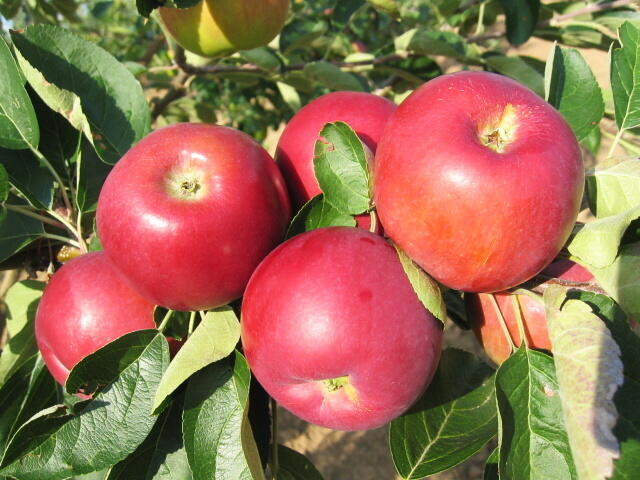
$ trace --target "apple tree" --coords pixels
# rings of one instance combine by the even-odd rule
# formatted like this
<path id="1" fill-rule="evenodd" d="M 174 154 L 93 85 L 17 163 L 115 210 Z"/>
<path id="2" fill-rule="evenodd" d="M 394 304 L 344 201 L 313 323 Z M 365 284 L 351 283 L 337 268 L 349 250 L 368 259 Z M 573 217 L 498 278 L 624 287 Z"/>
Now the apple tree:
<path id="1" fill-rule="evenodd" d="M 0 294 L 5 299 L 0 331 L 0 479 L 36 480 L 195 479 L 322 479 L 322 475 L 307 457 L 277 442 L 277 405 L 336 429 L 366 428 L 388 422 L 390 454 L 400 479 L 422 479 L 456 467 L 484 450 L 484 479 L 632 479 L 640 469 L 640 157 L 640 8 L 635 1 L 445 0 L 136 0 L 0 0 Z M 512 128 L 510 106 L 483 124 L 459 128 L 472 101 L 458 99 L 449 79 L 493 78 L 477 100 L 488 113 L 499 103 L 494 93 L 521 91 L 558 117 L 539 132 L 518 160 L 524 174 L 499 176 L 491 165 L 469 176 L 449 148 L 501 155 L 519 132 L 530 132 L 527 118 Z M 440 228 L 430 239 L 463 237 L 427 252 L 429 266 L 399 231 L 418 236 L 437 218 L 456 228 Z M 507 251 L 507 269 L 528 261 L 539 250 L 551 252 L 514 285 L 490 268 L 491 258 Z M 491 254 L 465 269 L 480 234 L 497 230 L 499 211 L 519 205 L 493 240 Z M 552 162 L 569 150 L 581 164 L 569 183 L 562 172 L 543 178 L 532 162 Z M 553 210 L 578 195 L 564 233 L 547 235 Z M 366 395 L 350 372 L 327 368 L 335 360 L 356 362 L 372 381 Z M 440 340 L 453 328 L 480 340 L 476 353 Z M 448 161 L 446 173 L 460 190 L 433 184 L 433 157 Z M 180 158 L 180 170 L 169 166 L 150 182 L 142 175 L 169 158 Z M 198 284 L 198 302 L 166 301 L 147 292 L 193 295 Z M 424 103 L 411 107 L 423 86 L 447 85 Z M 463 278 L 448 279 L 432 266 L 445 258 Z M 483 275 L 501 287 L 471 288 L 465 275 Z M 231 293 L 201 300 L 230 279 L 242 278 Z M 188 131 L 226 131 L 220 144 Z M 390 191 L 403 210 L 403 219 L 383 204 Z M 348 232 L 349 248 L 340 251 L 333 232 Z M 535 192 L 526 209 L 514 199 L 525 191 Z M 141 207 L 162 205 L 168 193 L 174 197 L 161 214 Z M 475 194 L 483 187 L 495 194 L 493 203 Z M 392 174 L 402 178 L 395 186 L 381 185 Z M 141 163 L 127 170 L 125 159 L 134 157 Z M 306 414 L 315 400 L 322 414 Z M 428 139 L 428 155 L 415 147 Z"/>

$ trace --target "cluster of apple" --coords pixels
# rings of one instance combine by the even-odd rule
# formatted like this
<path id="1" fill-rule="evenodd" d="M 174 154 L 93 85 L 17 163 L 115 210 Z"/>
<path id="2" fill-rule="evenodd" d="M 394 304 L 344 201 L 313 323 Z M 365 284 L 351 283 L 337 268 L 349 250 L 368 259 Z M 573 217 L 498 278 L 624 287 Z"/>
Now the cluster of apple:
<path id="1" fill-rule="evenodd" d="M 441 354 L 442 325 L 419 300 L 388 238 L 434 278 L 447 287 L 468 292 L 500 292 L 530 279 L 550 264 L 568 238 L 580 207 L 584 177 L 580 151 L 573 133 L 559 113 L 528 89 L 505 77 L 482 72 L 463 72 L 432 79 L 399 105 L 369 93 L 335 92 L 312 101 L 295 115 L 282 133 L 275 159 L 244 133 L 226 127 L 180 123 L 150 133 L 115 165 L 101 190 L 97 212 L 97 228 L 104 250 L 69 261 L 52 277 L 37 311 L 36 337 L 47 366 L 61 383 L 79 359 L 127 331 L 153 327 L 153 310 L 157 304 L 173 310 L 208 310 L 242 297 L 242 345 L 253 373 L 270 395 L 290 411 L 313 423 L 344 430 L 375 428 L 402 414 L 419 396 L 431 380 Z M 321 192 L 314 171 L 314 146 L 325 123 L 347 122 L 375 155 L 372 168 L 375 205 L 384 229 L 369 233 L 368 216 L 358 219 L 359 227 L 328 227 L 300 234 L 281 244 L 292 212 Z M 486 345 L 495 342 L 500 353 L 492 356 L 498 363 L 509 354 L 507 341 L 483 296 L 469 296 L 469 312 L 483 319 L 476 330 Z M 550 276 L 559 273 L 552 264 Z"/>

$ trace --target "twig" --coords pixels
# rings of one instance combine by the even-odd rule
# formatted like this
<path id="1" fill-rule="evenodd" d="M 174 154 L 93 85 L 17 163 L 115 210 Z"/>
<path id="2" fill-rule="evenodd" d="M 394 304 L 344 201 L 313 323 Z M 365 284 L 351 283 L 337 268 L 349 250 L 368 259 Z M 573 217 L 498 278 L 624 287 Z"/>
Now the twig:
<path id="1" fill-rule="evenodd" d="M 67 229 L 66 225 L 58 221 L 37 213 L 33 211 L 26 207 L 15 205 L 8 204 L 4 204 L 4 206 L 7 210 L 15 212 L 38 220 L 42 222 L 60 229 Z"/>
<path id="2" fill-rule="evenodd" d="M 177 75 L 172 83 L 172 86 L 167 91 L 164 96 L 158 99 L 154 104 L 151 114 L 152 119 L 155 120 L 171 102 L 183 97 L 187 93 L 186 84 L 190 76 L 186 71 L 182 71 Z"/>
<path id="3" fill-rule="evenodd" d="M 557 285 L 569 288 L 573 288 L 587 291 L 599 294 L 607 295 L 607 292 L 595 282 L 576 282 L 557 278 L 553 278 L 543 275 L 539 275 L 517 287 L 516 289 L 524 288 L 537 293 L 543 294 L 548 287 L 552 285 Z"/>

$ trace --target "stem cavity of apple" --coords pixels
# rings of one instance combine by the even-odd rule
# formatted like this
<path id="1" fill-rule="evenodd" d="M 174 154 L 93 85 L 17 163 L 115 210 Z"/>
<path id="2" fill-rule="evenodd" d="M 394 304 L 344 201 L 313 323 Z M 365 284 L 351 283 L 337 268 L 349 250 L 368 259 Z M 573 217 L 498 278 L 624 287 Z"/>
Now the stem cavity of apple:
<path id="1" fill-rule="evenodd" d="M 506 149 L 515 139 L 518 126 L 516 108 L 511 104 L 507 104 L 502 111 L 498 118 L 490 120 L 487 124 L 480 129 L 479 136 L 480 142 L 485 146 L 498 153 L 504 153 Z"/>

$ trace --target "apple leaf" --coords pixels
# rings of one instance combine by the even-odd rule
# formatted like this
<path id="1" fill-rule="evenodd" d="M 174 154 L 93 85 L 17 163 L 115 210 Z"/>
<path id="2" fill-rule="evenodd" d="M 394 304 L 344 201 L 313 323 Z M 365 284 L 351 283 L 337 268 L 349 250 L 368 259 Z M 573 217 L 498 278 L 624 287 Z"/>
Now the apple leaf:
<path id="1" fill-rule="evenodd" d="M 101 470 L 127 457 L 144 441 L 155 423 L 156 417 L 149 414 L 153 396 L 168 362 L 168 349 L 164 337 L 156 330 L 144 330 L 127 334 L 80 361 L 71 372 L 66 387 L 68 391 L 75 391 L 84 384 L 95 381 L 107 386 L 93 395 L 92 400 L 78 403 L 72 413 L 64 413 L 65 407 L 56 407 L 40 412 L 21 427 L 11 439 L 0 465 L 0 474 L 18 477 L 25 480 L 53 480 Z"/>
<path id="2" fill-rule="evenodd" d="M 640 297 L 638 294 L 640 287 L 640 277 L 637 272 L 640 272 L 640 243 L 633 243 L 622 247 L 619 255 L 613 263 L 603 268 L 598 268 L 590 267 L 589 269 L 595 277 L 597 281 L 606 291 L 609 295 L 619 303 L 622 308 L 631 318 L 640 320 Z"/>
<path id="3" fill-rule="evenodd" d="M 5 167 L 0 163 L 0 203 L 4 203 L 8 199 L 10 188 L 9 177 Z"/>
<path id="4" fill-rule="evenodd" d="M 314 168 L 315 174 L 326 201 L 339 211 L 345 214 L 356 215 L 367 211 L 371 206 L 370 177 L 369 166 L 372 156 L 371 152 L 352 129 L 345 122 L 327 123 L 320 132 L 320 138 L 315 145 Z"/>
<path id="5" fill-rule="evenodd" d="M 568 122 L 579 141 L 584 140 L 599 123 L 604 114 L 604 104 L 602 92 L 595 77 L 590 68 L 578 50 L 574 49 L 562 48 L 556 45 L 553 49 L 547 60 L 545 75 L 546 100 L 560 112 Z"/>
<path id="6" fill-rule="evenodd" d="M 492 452 L 487 458 L 484 469 L 483 480 L 499 480 L 498 467 L 499 451 L 496 447 Z"/>
<path id="7" fill-rule="evenodd" d="M 181 422 L 181 402 L 174 402 L 167 410 L 160 415 L 151 432 L 140 446 L 124 460 L 110 468 L 105 480 L 130 480 L 134 479 L 157 480 L 192 480 L 192 477 L 182 439 Z"/>
<path id="8" fill-rule="evenodd" d="M 446 320 L 446 307 L 442 293 L 437 282 L 433 279 L 410 259 L 399 247 L 394 244 L 396 250 L 401 264 L 418 298 L 427 310 L 444 324 Z"/>
<path id="9" fill-rule="evenodd" d="M 513 79 L 526 86 L 542 97 L 544 96 L 544 78 L 542 74 L 519 56 L 509 56 L 498 54 L 493 53 L 483 57 L 483 61 L 493 70 L 501 74 L 508 76 Z"/>
<path id="10" fill-rule="evenodd" d="M 43 223 L 36 219 L 22 215 L 13 211 L 6 210 L 3 216 L 0 216 L 0 262 L 7 259 L 43 234 L 44 234 Z M 7 203 L 15 205 L 25 205 L 22 200 L 10 194 Z"/>
<path id="11" fill-rule="evenodd" d="M 538 20 L 540 5 L 540 0 L 499 0 L 502 6 L 506 16 L 506 33 L 508 41 L 513 45 L 517 46 L 523 44 L 530 38 L 534 31 Z"/>
<path id="12" fill-rule="evenodd" d="M 55 181 L 53 176 L 49 170 L 44 166 L 40 165 L 30 150 L 13 150 L 5 149 L 0 147 L 0 158 L 2 158 L 2 162 L 8 173 L 11 185 L 33 206 L 40 209 L 46 209 L 50 208 L 53 202 L 55 190 Z"/>
<path id="13" fill-rule="evenodd" d="M 611 165 L 600 165 L 587 172 L 586 179 L 586 188 L 591 210 L 599 219 L 619 214 L 640 205 L 640 159 L 635 158 Z"/>
<path id="14" fill-rule="evenodd" d="M 24 362 L 20 366 L 6 382 L 0 388 L 0 438 L 0 452 L 4 451 L 6 444 L 18 427 L 43 408 L 50 406 L 56 402 L 56 383 L 48 371 L 39 355 L 33 355 Z"/>
<path id="15" fill-rule="evenodd" d="M 624 377 L 624 382 L 614 396 L 615 405 L 618 412 L 618 421 L 615 426 L 613 433 L 620 443 L 621 454 L 619 459 L 615 461 L 615 472 L 611 478 L 615 480 L 623 480 L 635 478 L 640 467 L 640 411 L 637 404 L 640 397 L 640 339 L 634 332 L 630 330 L 628 321 L 622 310 L 608 297 L 590 292 L 578 290 L 569 290 L 567 297 L 582 301 L 588 304 L 596 315 L 607 325 L 615 341 L 620 348 Z"/>
<path id="16" fill-rule="evenodd" d="M 628 129 L 640 126 L 640 57 L 638 53 L 640 46 L 640 27 L 635 26 L 630 22 L 625 22 L 620 28 L 618 33 L 622 48 L 614 49 L 611 56 L 611 81 L 615 110 L 615 117 L 618 128 L 621 132 Z"/>
<path id="17" fill-rule="evenodd" d="M 265 480 L 258 452 L 248 419 L 248 395 L 250 379 L 250 373 L 246 359 L 237 351 L 234 356 L 210 365 L 192 376 L 187 385 L 183 416 L 183 431 L 184 443 L 194 480 Z"/>
<path id="18" fill-rule="evenodd" d="M 353 216 L 343 213 L 336 209 L 324 199 L 324 194 L 319 194 L 306 203 L 298 212 L 293 219 L 288 229 L 286 238 L 290 238 L 301 233 L 324 227 L 335 226 L 347 226 L 356 227 L 356 222 Z"/>
<path id="19" fill-rule="evenodd" d="M 33 90 L 38 96 L 50 109 L 59 114 L 68 121 L 71 126 L 77 130 L 83 132 L 88 139 L 92 141 L 91 129 L 87 118 L 82 111 L 80 99 L 77 95 L 67 90 L 60 88 L 54 84 L 47 81 L 42 73 L 35 68 L 21 55 L 20 51 L 16 50 L 16 56 L 20 67 L 27 81 Z"/>
<path id="20" fill-rule="evenodd" d="M 623 382 L 623 366 L 620 360 L 620 350 L 604 322 L 594 314 L 588 305 L 577 300 L 569 300 L 563 305 L 561 310 L 557 308 L 557 298 L 550 302 L 545 298 L 549 332 L 566 428 L 577 472 L 581 479 L 607 479 L 613 474 L 613 460 L 619 457 L 619 444 L 612 431 L 616 423 L 618 415 L 613 400 L 614 395 Z M 545 292 L 545 297 L 560 296 L 554 290 L 565 292 L 566 288 L 551 285 Z"/>
<path id="21" fill-rule="evenodd" d="M 395 51 L 401 51 L 411 52 L 415 54 L 429 56 L 440 55 L 458 59 L 464 59 L 467 55 L 467 49 L 464 38 L 454 32 L 448 31 L 439 31 L 423 29 L 412 29 L 395 38 Z"/>
<path id="22" fill-rule="evenodd" d="M 311 80 L 334 91 L 366 91 L 363 85 L 354 74 L 343 71 L 337 66 L 326 61 L 307 62 L 303 69 L 303 73 Z"/>
<path id="23" fill-rule="evenodd" d="M 277 87 L 280 94 L 282 98 L 285 102 L 291 109 L 295 113 L 300 109 L 302 105 L 302 101 L 298 92 L 295 87 L 283 82 L 276 82 Z"/>
<path id="24" fill-rule="evenodd" d="M 365 4 L 365 0 L 335 0 L 331 17 L 330 22 L 332 30 L 337 31 L 342 31 L 347 25 L 354 14 Z"/>
<path id="25" fill-rule="evenodd" d="M 497 372 L 495 381 L 499 418 L 498 442 L 500 451 L 499 456 L 499 471 L 501 477 L 521 480 L 533 478 L 558 479 L 577 479 L 567 435 L 564 424 L 558 385 L 555 374 L 553 359 L 544 353 L 528 349 L 523 345 L 501 365 Z"/>
<path id="26" fill-rule="evenodd" d="M 210 364 L 226 357 L 232 353 L 240 338 L 240 327 L 239 322 L 233 310 L 229 307 L 223 307 L 207 312 L 201 322 L 174 357 L 164 375 L 156 392 L 153 407 L 154 411 L 158 409 L 167 397 L 179 386 L 193 374 Z"/>
<path id="27" fill-rule="evenodd" d="M 283 445 L 278 445 L 278 473 L 277 478 L 280 480 L 324 480 L 321 474 L 306 456 Z"/>
<path id="28" fill-rule="evenodd" d="M 82 212 L 93 212 L 97 208 L 97 204 L 99 193 L 104 182 L 111 169 L 111 166 L 102 162 L 90 141 L 85 138 L 81 139 L 80 154 L 77 159 L 76 198 L 76 204 Z"/>
<path id="29" fill-rule="evenodd" d="M 581 260 L 581 262 L 596 268 L 604 268 L 613 263 L 617 256 L 623 236 L 632 222 L 640 217 L 640 205 L 635 207 L 620 214 L 597 220 L 586 224 L 573 236 L 568 245 L 569 252 Z"/>
<path id="30" fill-rule="evenodd" d="M 8 309 L 6 326 L 9 336 L 8 342 L 3 346 L 2 355 L 0 355 L 0 388 L 9 377 L 28 359 L 37 352 L 34 330 L 35 313 L 44 288 L 44 283 L 40 282 L 27 280 L 14 284 L 6 294 L 5 303 Z"/>
<path id="31" fill-rule="evenodd" d="M 394 17 L 399 17 L 400 11 L 398 1 L 400 0 L 368 0 L 369 3 L 375 8 Z"/>
<path id="32" fill-rule="evenodd" d="M 0 38 L 0 146 L 9 149 L 18 149 L 37 148 L 39 142 L 40 134 L 34 108 L 24 87 L 24 80 L 4 38 Z"/>
<path id="33" fill-rule="evenodd" d="M 443 353 L 437 370 L 431 383 L 425 393 L 409 411 L 391 423 L 389 432 L 390 446 L 393 460 L 397 470 L 404 479 L 419 479 L 448 469 L 464 461 L 480 450 L 497 432 L 496 411 L 492 369 L 468 352 L 455 349 L 447 349 Z"/>
<path id="34" fill-rule="evenodd" d="M 72 92 L 80 98 L 83 112 L 90 124 L 97 150 L 103 160 L 109 163 L 114 163 L 150 130 L 150 116 L 149 109 L 140 84 L 126 68 L 107 52 L 101 48 L 64 29 L 49 25 L 34 25 L 25 29 L 24 33 L 12 32 L 13 42 L 22 55 L 31 65 L 42 73 L 47 81 L 62 89 Z"/>

